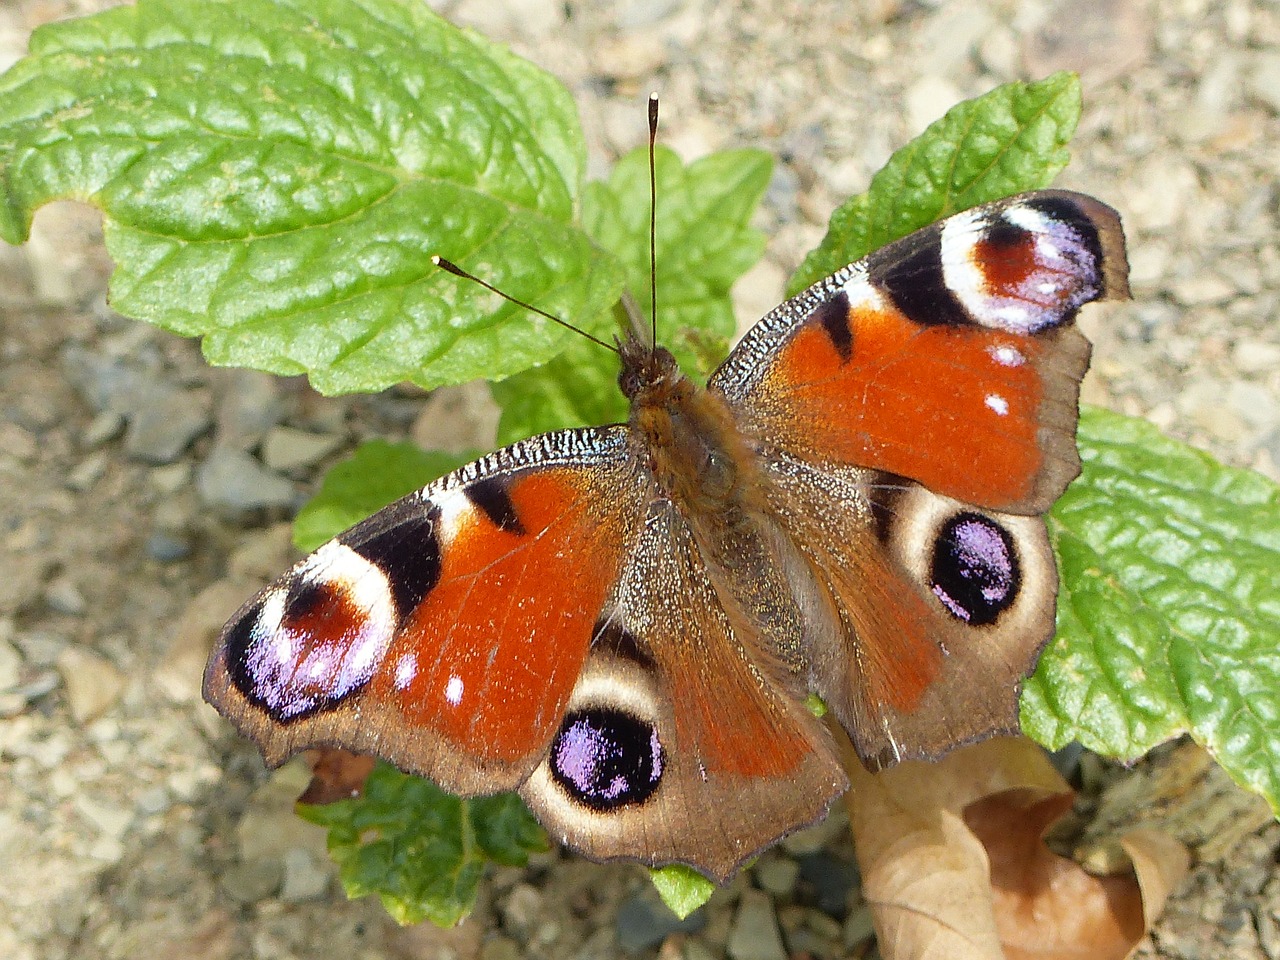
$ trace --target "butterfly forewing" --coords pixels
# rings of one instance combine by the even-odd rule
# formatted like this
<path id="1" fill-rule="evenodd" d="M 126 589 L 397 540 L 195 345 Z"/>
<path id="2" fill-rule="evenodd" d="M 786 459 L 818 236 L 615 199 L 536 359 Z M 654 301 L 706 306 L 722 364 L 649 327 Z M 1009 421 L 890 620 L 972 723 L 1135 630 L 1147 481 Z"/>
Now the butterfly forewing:
<path id="1" fill-rule="evenodd" d="M 206 673 L 206 696 L 256 742 L 273 765 L 306 746 L 333 745 L 375 753 L 458 793 L 491 793 L 517 786 L 541 759 L 581 671 L 594 625 L 614 584 L 643 503 L 623 429 L 568 431 L 525 441 L 462 469 L 395 503 L 325 545 L 246 605 L 224 630 Z"/>

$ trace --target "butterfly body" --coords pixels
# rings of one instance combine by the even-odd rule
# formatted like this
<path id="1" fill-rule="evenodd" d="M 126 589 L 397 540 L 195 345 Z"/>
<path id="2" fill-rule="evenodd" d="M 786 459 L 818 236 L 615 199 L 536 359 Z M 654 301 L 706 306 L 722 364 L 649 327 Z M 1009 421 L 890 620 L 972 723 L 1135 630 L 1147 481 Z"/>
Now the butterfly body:
<path id="1" fill-rule="evenodd" d="M 518 443 L 440 479 L 338 536 L 248 603 L 226 627 L 206 674 L 206 695 L 277 764 L 302 747 L 325 744 L 374 753 L 464 795 L 517 789 L 553 836 L 592 857 L 685 862 L 722 881 L 764 846 L 820 817 L 847 785 L 831 733 L 805 705 L 810 693 L 822 697 L 869 767 L 938 756 L 961 743 L 1016 729 L 1018 688 L 1052 633 L 1056 576 L 1042 514 L 1080 468 L 1074 442 L 1077 395 L 1089 348 L 1071 322 L 1083 302 L 1126 294 L 1123 240 L 1114 211 L 1080 194 L 1041 192 L 965 211 L 851 265 L 776 309 L 753 328 L 704 388 L 685 377 L 667 350 L 630 338 L 620 343 L 620 385 L 632 406 L 627 425 L 557 432 Z"/>

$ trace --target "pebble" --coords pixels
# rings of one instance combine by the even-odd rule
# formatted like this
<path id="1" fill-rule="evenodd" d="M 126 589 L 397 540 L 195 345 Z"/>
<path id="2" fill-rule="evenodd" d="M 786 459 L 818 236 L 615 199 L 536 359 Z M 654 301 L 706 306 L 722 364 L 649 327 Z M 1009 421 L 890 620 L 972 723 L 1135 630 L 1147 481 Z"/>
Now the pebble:
<path id="1" fill-rule="evenodd" d="M 80 616 L 84 614 L 87 608 L 87 602 L 75 582 L 66 575 L 62 575 L 53 579 L 46 585 L 44 593 L 45 601 L 52 610 L 58 613 L 73 616 Z"/>
<path id="2" fill-rule="evenodd" d="M 124 417 L 115 410 L 108 409 L 100 411 L 84 429 L 81 434 L 80 444 L 86 449 L 93 449 L 117 438 L 123 430 L 125 425 Z"/>
<path id="3" fill-rule="evenodd" d="M 1264 51 L 1256 54 L 1252 67 L 1248 75 L 1246 87 L 1249 94 L 1268 107 L 1273 113 L 1280 114 L 1280 53 L 1272 51 Z"/>
<path id="4" fill-rule="evenodd" d="M 287 902 L 297 903 L 322 898 L 327 891 L 332 871 L 332 860 L 320 860 L 309 850 L 294 847 L 286 852 L 283 858 L 283 879 L 280 890 L 280 898 Z"/>
<path id="5" fill-rule="evenodd" d="M 0 691 L 8 691 L 17 687 L 20 681 L 22 662 L 22 657 L 14 645 L 6 638 L 0 636 Z"/>
<path id="6" fill-rule="evenodd" d="M 79 462 L 66 476 L 64 482 L 67 488 L 76 492 L 82 493 L 92 488 L 106 471 L 109 461 L 108 455 L 103 451 L 99 450 Z"/>
<path id="7" fill-rule="evenodd" d="M 173 563 L 186 559 L 191 553 L 191 544 L 184 539 L 162 531 L 157 531 L 149 536 L 144 547 L 148 556 L 160 563 Z"/>
<path id="8" fill-rule="evenodd" d="M 635 954 L 655 947 L 673 933 L 682 932 L 688 933 L 702 930 L 707 923 L 706 908 L 696 910 L 682 921 L 660 901 L 655 892 L 648 888 L 624 900 L 618 910 L 615 922 L 618 944 L 626 954 Z"/>
<path id="9" fill-rule="evenodd" d="M 813 887 L 817 907 L 832 916 L 842 917 L 846 912 L 850 893 L 858 886 L 859 872 L 855 865 L 827 850 L 823 849 L 799 858 L 801 879 Z"/>
<path id="10" fill-rule="evenodd" d="M 57 657 L 57 668 L 64 685 L 69 710 L 75 723 L 84 726 L 110 709 L 123 693 L 126 677 L 121 671 L 105 658 L 80 647 L 69 646 Z"/>
<path id="11" fill-rule="evenodd" d="M 267 433 L 262 446 L 262 457 L 267 467 L 277 472 L 291 472 L 314 466 L 339 447 L 342 442 L 341 438 L 329 435 L 319 434 L 284 426 L 275 426 Z"/>
<path id="12" fill-rule="evenodd" d="M 502 901 L 499 910 L 505 928 L 519 940 L 526 941 L 534 925 L 539 920 L 542 910 L 542 895 L 537 888 L 527 883 L 520 883 L 513 887 Z"/>
<path id="13" fill-rule="evenodd" d="M 754 875 L 761 888 L 775 897 L 784 898 L 792 895 L 800 875 L 800 866 L 794 860 L 779 856 L 765 854 L 753 868 Z"/>
<path id="14" fill-rule="evenodd" d="M 298 497 L 292 482 L 270 471 L 247 452 L 220 444 L 212 450 L 207 458 L 197 469 L 196 486 L 202 501 L 207 505 L 232 514 L 267 508 L 282 508 L 294 504 Z"/>
<path id="15" fill-rule="evenodd" d="M 282 413 L 279 379 L 273 376 L 253 370 L 217 370 L 213 383 L 217 396 L 215 418 L 218 443 L 246 451 L 257 445 L 271 428 L 278 423 Z"/>
<path id="16" fill-rule="evenodd" d="M 133 458 L 153 464 L 168 464 L 177 459 L 195 439 L 209 429 L 211 422 L 208 393 L 200 390 L 176 390 L 160 387 L 140 391 L 127 414 L 128 426 L 125 437 L 125 450 Z"/>
<path id="17" fill-rule="evenodd" d="M 865 903 L 861 903 L 851 910 L 845 920 L 842 930 L 842 938 L 844 947 L 848 950 L 852 950 L 859 945 L 872 939 L 875 935 L 873 915 L 870 906 Z"/>
<path id="18" fill-rule="evenodd" d="M 271 896 L 279 889 L 283 874 L 282 867 L 278 861 L 268 860 L 255 860 L 232 864 L 223 874 L 221 880 L 221 888 L 231 899 L 244 904 L 254 904 Z"/>
<path id="19" fill-rule="evenodd" d="M 771 901 L 767 894 L 757 890 L 747 890 L 742 893 L 734 919 L 727 945 L 727 953 L 731 960 L 787 960 L 787 954 Z"/>

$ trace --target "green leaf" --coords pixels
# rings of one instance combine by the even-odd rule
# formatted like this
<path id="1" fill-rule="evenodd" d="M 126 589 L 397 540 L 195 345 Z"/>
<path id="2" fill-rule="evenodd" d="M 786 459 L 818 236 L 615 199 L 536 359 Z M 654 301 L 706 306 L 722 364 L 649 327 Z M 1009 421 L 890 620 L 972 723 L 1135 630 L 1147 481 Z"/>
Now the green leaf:
<path id="1" fill-rule="evenodd" d="M 958 104 L 906 146 L 896 151 L 884 168 L 874 176 L 868 191 L 845 202 L 831 217 L 828 232 L 821 245 L 809 254 L 787 286 L 790 297 L 825 276 L 896 239 L 961 210 L 1017 193 L 1047 187 L 1068 162 L 1067 144 L 1075 129 L 1082 105 L 1078 76 L 1062 71 L 1038 82 L 1005 84 L 980 97 Z"/>
<path id="2" fill-rule="evenodd" d="M 486 861 L 490 860 L 509 865 L 525 865 L 529 853 L 547 848 L 545 838 L 517 796 L 507 795 L 465 801 L 446 793 L 427 780 L 404 774 L 380 762 L 369 776 L 361 796 L 322 806 L 298 805 L 299 816 L 328 829 L 328 850 L 339 866 L 344 889 L 352 899 L 377 893 L 388 913 L 402 925 L 428 920 L 440 926 L 453 926 L 471 910 Z"/>
<path id="3" fill-rule="evenodd" d="M 0 78 L 0 235 L 12 243 L 25 239 L 35 208 L 64 196 L 85 200 L 103 209 L 108 249 L 117 263 L 110 294 L 116 309 L 182 334 L 203 336 L 208 359 L 286 374 L 306 373 L 323 392 L 374 390 L 406 379 L 427 387 L 485 376 L 501 377 L 553 356 L 573 335 L 430 265 L 431 254 L 443 254 L 511 294 L 595 330 L 605 329 L 622 284 L 622 269 L 572 224 L 586 153 L 571 97 L 556 80 L 492 42 L 447 24 L 415 0 L 146 0 L 90 17 L 46 26 L 32 36 L 31 53 Z"/>
<path id="4" fill-rule="evenodd" d="M 717 888 L 715 884 L 693 869 L 681 864 L 672 864 L 650 870 L 650 878 L 663 902 L 677 917 L 683 920 L 708 901 Z"/>
<path id="5" fill-rule="evenodd" d="M 294 544 L 301 550 L 311 551 L 379 509 L 474 459 L 478 454 L 453 454 L 436 451 L 424 451 L 409 443 L 392 444 L 382 440 L 372 440 L 360 446 L 349 459 L 336 465 L 326 473 L 319 492 L 299 512 L 294 522 L 293 533 Z"/>
<path id="6" fill-rule="evenodd" d="M 1077 739 L 1098 753 L 1133 760 L 1159 743 L 1184 731 L 1206 746 L 1237 783 L 1263 795 L 1280 812 L 1280 488 L 1256 472 L 1225 467 L 1207 455 L 1163 436 L 1149 423 L 1087 408 L 1079 424 L 1083 472 L 1050 514 L 1050 531 L 1058 554 L 1061 580 L 1057 636 L 1024 689 L 1021 716 L 1026 733 L 1052 749 Z"/>
<path id="7" fill-rule="evenodd" d="M 773 160 L 758 150 L 725 150 L 685 166 L 670 149 L 658 148 L 655 157 L 658 220 L 656 240 L 659 342 L 671 349 L 687 373 L 705 376 L 725 354 L 735 326 L 730 288 L 762 255 L 766 238 L 749 224 L 768 184 Z M 611 354 L 581 338 L 552 361 L 493 386 L 493 394 L 503 410 L 498 432 L 501 444 L 557 428 L 625 421 L 628 409 L 616 386 L 617 362 Z M 587 233 L 626 267 L 627 284 L 645 317 L 649 317 L 649 175 L 647 147 L 621 157 L 607 182 L 589 184 L 584 194 L 583 221 Z"/>

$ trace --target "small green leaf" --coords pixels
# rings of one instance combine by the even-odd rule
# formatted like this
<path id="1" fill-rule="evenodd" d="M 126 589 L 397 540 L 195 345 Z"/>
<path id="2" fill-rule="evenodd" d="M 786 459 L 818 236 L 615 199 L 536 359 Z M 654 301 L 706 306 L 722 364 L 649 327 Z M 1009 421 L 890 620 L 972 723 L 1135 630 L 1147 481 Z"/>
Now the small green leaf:
<path id="1" fill-rule="evenodd" d="M 1050 514 L 1050 529 L 1060 563 L 1058 634 L 1023 691 L 1022 718 L 1025 732 L 1052 749 L 1074 740 L 1111 758 L 1132 759 L 1184 730 L 1207 747 L 1237 783 L 1261 793 L 1280 814 L 1280 522 L 1280 488 L 1255 472 L 1224 467 L 1207 455 L 1163 436 L 1149 423 L 1087 408 L 1079 423 L 1083 472 Z"/>
<path id="2" fill-rule="evenodd" d="M 705 376 L 724 355 L 736 326 L 730 292 L 733 283 L 763 255 L 765 237 L 749 224 L 767 185 L 773 164 L 768 155 L 756 150 L 722 151 L 685 166 L 671 150 L 658 148 L 655 157 L 658 211 L 656 244 L 659 342 L 671 349 L 687 373 Z M 553 429 L 625 421 L 628 409 L 616 386 L 617 358 L 581 338 L 552 361 L 493 386 L 493 395 L 503 410 L 498 432 L 501 444 Z M 589 183 L 584 195 L 583 220 L 587 232 L 625 266 L 628 286 L 645 316 L 649 317 L 649 175 L 647 147 L 630 152 L 617 163 L 607 183 Z"/>
<path id="3" fill-rule="evenodd" d="M 708 901 L 717 888 L 715 884 L 691 868 L 681 864 L 670 864 L 650 871 L 650 878 L 659 895 L 665 904 L 679 919 L 683 920 Z"/>
<path id="4" fill-rule="evenodd" d="M 85 200 L 103 209 L 108 248 L 117 264 L 110 295 L 117 310 L 180 333 L 203 336 L 208 359 L 286 374 L 306 373 L 322 392 L 372 391 L 406 379 L 427 387 L 513 373 L 554 355 L 573 335 L 432 266 L 431 254 L 447 256 L 513 295 L 596 330 L 605 329 L 622 285 L 622 269 L 572 224 L 586 154 L 572 99 L 556 80 L 492 42 L 447 24 L 415 0 L 332 0 L 307 6 L 284 0 L 143 0 L 140 4 L 41 28 L 32 37 L 31 53 L 0 78 L 0 238 L 23 241 L 36 207 L 63 196 Z"/>
<path id="5" fill-rule="evenodd" d="M 392 444 L 382 440 L 373 440 L 359 446 L 350 459 L 336 465 L 326 473 L 319 492 L 299 512 L 294 522 L 293 534 L 294 544 L 301 550 L 309 552 L 376 511 L 475 458 L 479 454 L 452 454 L 436 451 L 424 451 L 409 443 Z"/>
<path id="6" fill-rule="evenodd" d="M 788 295 L 794 295 L 821 278 L 896 239 L 961 210 L 1017 193 L 1047 187 L 1068 162 L 1067 144 L 1075 129 L 1081 109 L 1080 82 L 1075 74 L 1061 72 L 1034 83 L 1010 83 L 958 105 L 893 155 L 885 167 L 873 177 L 869 190 L 845 202 L 831 217 L 828 232 L 821 245 L 809 254 L 788 285 Z"/>
<path id="7" fill-rule="evenodd" d="M 404 774 L 380 762 L 369 776 L 361 796 L 322 806 L 298 805 L 298 815 L 329 830 L 328 849 L 338 865 L 346 894 L 353 899 L 377 893 L 390 916 L 403 925 L 429 920 L 440 926 L 453 926 L 471 910 L 485 863 L 491 859 L 507 865 L 524 865 L 530 852 L 546 849 L 546 840 L 517 797 L 510 795 L 465 801 L 446 793 L 427 780 Z"/>

